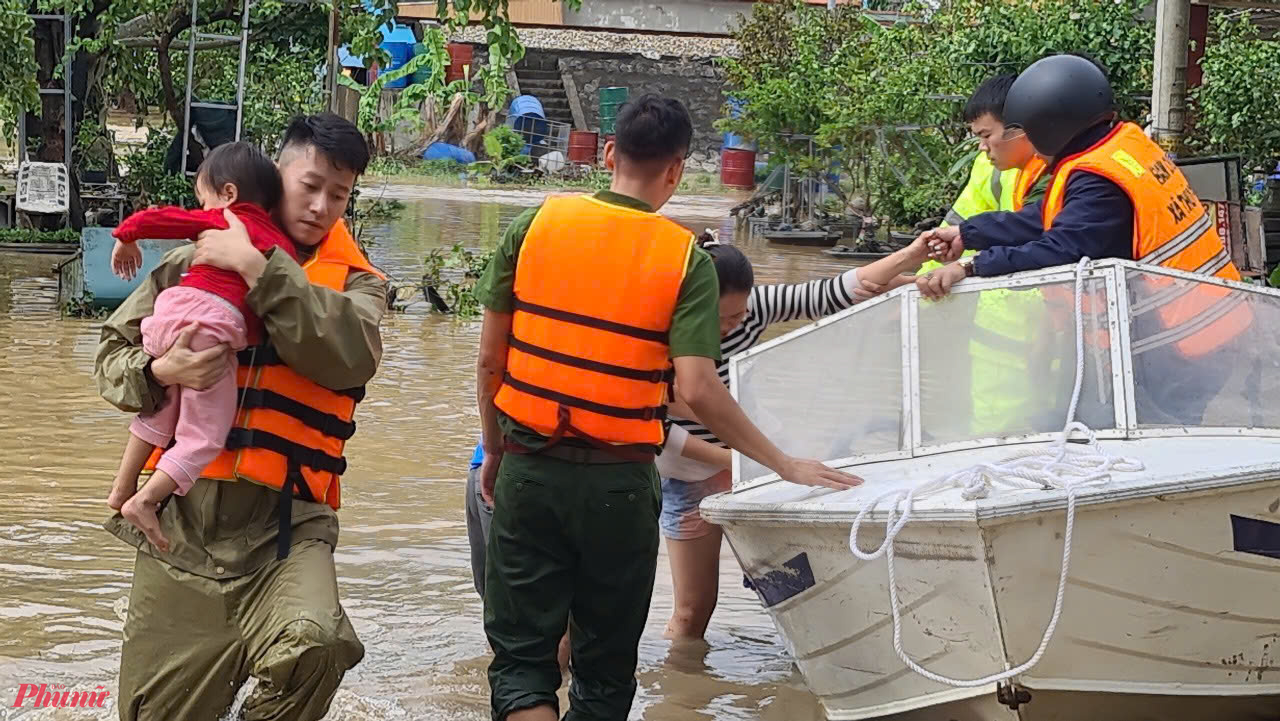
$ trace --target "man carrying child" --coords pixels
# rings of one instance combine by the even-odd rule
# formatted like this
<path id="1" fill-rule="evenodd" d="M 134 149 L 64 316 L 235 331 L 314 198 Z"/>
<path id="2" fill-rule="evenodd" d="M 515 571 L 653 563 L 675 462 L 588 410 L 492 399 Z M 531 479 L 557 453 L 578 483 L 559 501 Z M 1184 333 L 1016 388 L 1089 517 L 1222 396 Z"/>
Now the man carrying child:
<path id="1" fill-rule="evenodd" d="M 245 720 L 313 721 L 324 716 L 346 670 L 362 660 L 364 650 L 339 603 L 333 557 L 338 534 L 339 477 L 346 468 L 340 450 L 355 428 L 349 419 L 383 354 L 379 326 L 385 307 L 386 280 L 364 258 L 340 218 L 369 157 L 364 137 L 346 120 L 327 114 L 294 119 L 285 134 L 277 162 L 284 190 L 274 221 L 295 243 L 298 261 L 276 248 L 262 253 L 235 215 L 227 217 L 227 229 L 202 232 L 198 245 L 172 251 L 104 325 L 94 372 L 103 397 L 122 410 L 150 415 L 162 407 L 171 386 L 201 390 L 219 381 L 229 368 L 227 346 L 192 349 L 194 329 L 184 330 L 162 355 L 151 356 L 141 345 L 141 321 L 152 315 L 160 292 L 178 285 L 189 266 L 208 265 L 237 273 L 245 283 L 244 305 L 262 324 L 266 342 L 241 352 L 235 425 L 222 451 L 183 495 L 170 496 L 160 512 L 158 530 L 169 546 L 162 551 L 119 514 L 107 522 L 108 531 L 138 548 L 121 660 L 119 700 L 121 721 L 217 718 L 230 706 L 242 684 L 252 675 L 259 683 L 242 708 Z"/>

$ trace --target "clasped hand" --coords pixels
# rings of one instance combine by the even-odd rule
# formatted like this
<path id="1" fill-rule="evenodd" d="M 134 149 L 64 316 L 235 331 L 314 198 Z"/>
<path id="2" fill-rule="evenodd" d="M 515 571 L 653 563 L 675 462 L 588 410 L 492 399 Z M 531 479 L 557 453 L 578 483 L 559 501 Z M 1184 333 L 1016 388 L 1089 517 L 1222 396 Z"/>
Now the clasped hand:
<path id="1" fill-rule="evenodd" d="M 921 234 L 912 245 L 920 245 L 919 251 L 929 258 L 947 264 L 917 277 L 916 284 L 918 289 L 925 297 L 937 300 L 948 295 L 953 284 L 967 277 L 965 269 L 953 262 L 961 257 L 965 249 L 960 230 L 956 225 L 931 230 Z"/>

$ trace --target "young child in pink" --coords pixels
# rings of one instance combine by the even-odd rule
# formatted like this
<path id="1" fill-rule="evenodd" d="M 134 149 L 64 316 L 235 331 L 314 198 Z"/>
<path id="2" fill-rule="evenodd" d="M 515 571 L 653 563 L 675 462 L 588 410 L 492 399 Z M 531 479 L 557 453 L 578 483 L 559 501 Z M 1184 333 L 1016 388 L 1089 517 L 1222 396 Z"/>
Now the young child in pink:
<path id="1" fill-rule="evenodd" d="M 171 494 L 184 495 L 223 448 L 237 411 L 236 355 L 228 353 L 228 371 L 206 390 L 169 386 L 164 404 L 153 413 L 138 415 L 131 425 L 129 438 L 107 505 L 118 510 L 159 549 L 168 550 L 168 541 L 160 531 L 158 507 Z M 270 215 L 282 198 L 282 181 L 274 163 L 253 145 L 241 142 L 220 145 L 209 154 L 196 174 L 195 193 L 204 210 L 167 207 L 144 210 L 131 215 L 112 233 L 117 240 L 112 255 L 113 270 L 122 277 L 133 278 L 142 260 L 136 241 L 143 238 L 196 240 L 202 231 L 228 228 L 223 209 L 230 209 L 246 227 L 253 245 L 264 253 L 274 247 L 296 259 L 294 243 L 272 222 Z M 158 294 L 153 313 L 141 322 L 142 345 L 150 357 L 162 356 L 186 328 L 195 325 L 189 344 L 195 352 L 223 344 L 236 352 L 259 340 L 263 325 L 246 304 L 248 286 L 238 273 L 205 264 L 193 265 L 178 284 Z M 148 482 L 138 491 L 137 479 L 153 449 L 167 447 Z"/>

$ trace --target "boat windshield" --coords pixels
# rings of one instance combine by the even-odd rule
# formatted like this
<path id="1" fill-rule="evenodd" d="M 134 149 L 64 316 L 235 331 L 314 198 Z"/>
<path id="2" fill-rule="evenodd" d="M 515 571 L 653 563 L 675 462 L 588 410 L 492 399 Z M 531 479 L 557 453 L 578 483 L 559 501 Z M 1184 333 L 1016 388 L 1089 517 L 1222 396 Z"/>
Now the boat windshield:
<path id="1" fill-rule="evenodd" d="M 925 299 L 910 286 L 805 327 L 732 359 L 732 390 L 750 418 L 786 452 L 845 465 L 993 445 L 1052 440 L 1065 426 L 1078 366 L 1082 364 L 1082 385 L 1075 417 L 1104 439 L 1159 435 L 1280 434 L 1280 291 L 1206 278 L 1127 261 L 1098 261 L 1082 272 L 1078 296 L 1076 268 L 1063 267 L 961 283 L 942 302 Z M 736 460 L 735 487 L 771 476 L 767 469 L 740 455 Z M 1081 310 L 1081 352 L 1077 352 L 1076 305 Z"/>

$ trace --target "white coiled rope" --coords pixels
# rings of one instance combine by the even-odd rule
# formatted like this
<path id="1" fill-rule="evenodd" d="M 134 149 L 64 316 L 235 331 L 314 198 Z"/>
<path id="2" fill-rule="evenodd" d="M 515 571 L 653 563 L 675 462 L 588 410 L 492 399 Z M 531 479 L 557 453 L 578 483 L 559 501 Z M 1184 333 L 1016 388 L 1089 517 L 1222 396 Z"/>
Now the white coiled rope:
<path id="1" fill-rule="evenodd" d="M 982 463 L 906 490 L 891 491 L 876 498 L 860 510 L 851 528 L 849 545 L 853 555 L 866 562 L 886 556 L 893 629 L 893 647 L 899 659 L 914 672 L 938 683 L 961 688 L 972 688 L 1000 682 L 1025 673 L 1039 662 L 1052 638 L 1062 611 L 1071 554 L 1077 487 L 1108 482 L 1112 471 L 1130 472 L 1143 470 L 1143 465 L 1135 459 L 1109 455 L 1101 449 L 1092 430 L 1075 419 L 1083 378 L 1085 361 L 1082 320 L 1083 281 L 1091 259 L 1084 257 L 1076 267 L 1074 294 L 1077 365 L 1073 391 L 1064 428 L 1058 439 L 1047 447 L 1024 449 L 997 463 Z M 954 679 L 929 671 L 914 661 L 902 648 L 901 615 L 896 580 L 894 545 L 896 537 L 909 520 L 915 499 L 958 487 L 963 498 L 969 500 L 988 497 L 997 487 L 1011 489 L 1065 490 L 1067 505 L 1062 563 L 1053 611 L 1038 648 L 1026 662 L 1014 668 L 976 679 Z M 884 542 L 872 552 L 862 552 L 857 542 L 860 527 L 869 514 L 884 501 L 889 501 Z M 1084 444 L 1069 444 L 1073 432 L 1081 432 L 1088 441 Z"/>

